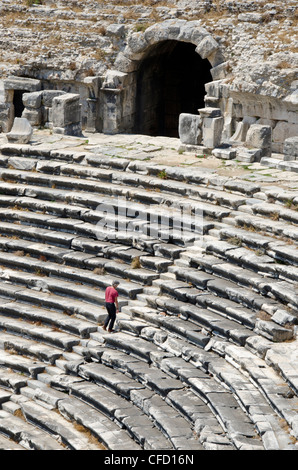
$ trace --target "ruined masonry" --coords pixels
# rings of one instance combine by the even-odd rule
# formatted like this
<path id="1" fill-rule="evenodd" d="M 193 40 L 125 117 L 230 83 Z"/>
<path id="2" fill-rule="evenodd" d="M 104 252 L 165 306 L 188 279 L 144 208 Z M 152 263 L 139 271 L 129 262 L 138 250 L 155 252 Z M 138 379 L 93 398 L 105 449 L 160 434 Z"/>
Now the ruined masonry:
<path id="1" fill-rule="evenodd" d="M 295 16 L 291 1 L 281 14 L 278 1 L 267 6 L 266 14 L 250 2 L 188 2 L 131 4 L 88 2 L 88 9 L 72 0 L 27 5 L 6 0 L 0 8 L 5 24 L 1 40 L 0 147 L 0 450 L 150 450 L 154 451 L 255 450 L 298 450 L 298 191 L 297 79 L 292 51 L 286 55 L 269 45 L 264 32 L 277 24 L 289 28 Z M 119 280 L 120 309 L 114 334 L 102 330 L 106 315 L 104 291 L 115 279 Z M 11 49 L 10 64 L 6 66 L 5 46 L 21 33 L 25 64 L 20 61 L 18 40 Z M 256 56 L 256 43 L 273 48 L 272 54 Z M 55 28 L 55 41 L 49 51 L 49 12 Z M 251 34 L 251 25 L 263 34 L 263 41 Z M 225 43 L 224 37 L 233 37 L 236 47 Z M 75 46 L 69 47 L 68 34 Z M 90 54 L 97 47 L 96 59 Z"/>

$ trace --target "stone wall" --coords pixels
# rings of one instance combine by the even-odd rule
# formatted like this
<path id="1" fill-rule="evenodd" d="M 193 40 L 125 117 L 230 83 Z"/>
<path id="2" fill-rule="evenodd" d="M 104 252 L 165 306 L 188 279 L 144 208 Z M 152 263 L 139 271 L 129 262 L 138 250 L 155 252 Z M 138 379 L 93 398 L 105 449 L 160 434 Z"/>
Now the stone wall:
<path id="1" fill-rule="evenodd" d="M 210 65 L 211 78 L 204 81 L 207 94 L 204 98 L 206 107 L 219 108 L 224 121 L 221 143 L 240 138 L 240 142 L 245 143 L 245 135 L 251 123 L 272 126 L 272 150 L 281 154 L 286 139 L 297 136 L 297 72 L 298 68 L 296 27 L 297 21 L 296 3 L 292 0 L 285 5 L 279 0 L 267 6 L 263 0 L 256 2 L 237 1 L 228 3 L 223 1 L 196 2 L 187 0 L 179 0 L 171 2 L 149 1 L 140 4 L 128 1 L 122 4 L 114 0 L 107 3 L 89 2 L 87 6 L 74 0 L 53 2 L 46 0 L 30 7 L 23 1 L 6 0 L 1 7 L 0 78 L 4 79 L 11 75 L 39 81 L 42 90 L 57 90 L 81 95 L 82 128 L 90 131 L 111 133 L 136 131 L 140 114 L 137 103 L 140 70 L 145 61 L 154 55 L 164 42 L 174 41 L 195 46 L 197 55 Z M 14 116 L 12 92 L 6 94 L 0 109 L 0 124 L 5 132 L 10 130 Z M 33 124 L 49 122 L 34 108 L 27 107 L 26 114 Z M 154 88 L 151 79 L 152 99 L 148 98 L 144 113 L 149 116 Z M 193 111 L 182 109 L 182 113 L 199 114 L 197 110 Z M 175 117 L 177 130 L 179 118 Z M 156 109 L 152 119 L 156 121 Z M 151 126 L 149 117 L 147 128 Z M 199 103 L 197 109 L 204 107 Z"/>

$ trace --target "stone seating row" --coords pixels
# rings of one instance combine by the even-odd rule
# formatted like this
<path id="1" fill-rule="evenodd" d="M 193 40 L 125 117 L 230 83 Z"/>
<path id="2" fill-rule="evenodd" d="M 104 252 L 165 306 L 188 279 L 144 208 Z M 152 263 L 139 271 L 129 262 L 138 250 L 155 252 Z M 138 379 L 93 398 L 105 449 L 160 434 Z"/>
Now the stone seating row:
<path id="1" fill-rule="evenodd" d="M 291 238 L 296 239 L 297 235 L 296 234 L 295 226 L 288 223 L 293 221 L 297 223 L 297 218 L 294 210 L 284 209 L 285 218 L 287 222 L 277 222 L 273 223 L 269 221 L 265 222 L 261 219 L 255 217 L 249 216 L 245 213 L 236 217 L 236 222 L 243 225 L 250 225 L 259 229 L 261 228 L 272 231 L 278 234 L 283 234 L 291 239 Z M 22 171 L 17 172 L 13 170 L 3 170 L 2 177 L 4 178 L 23 178 L 30 183 L 31 182 L 30 178 L 38 184 L 42 183 L 57 186 L 57 180 L 54 184 L 48 176 L 44 177 L 37 175 L 32 175 L 30 172 Z M 70 185 L 83 184 L 79 182 L 80 178 L 75 179 L 68 177 L 66 184 Z M 264 214 L 264 212 L 260 208 L 260 204 L 256 204 L 256 212 Z M 204 209 L 204 206 L 200 207 L 206 215 L 210 215 L 212 211 Z M 86 185 L 91 184 L 92 190 L 94 191 L 93 181 L 88 180 L 87 183 L 84 179 Z M 111 191 L 113 184 L 107 184 L 107 191 Z M 270 215 L 275 212 L 273 207 L 272 208 L 268 215 Z M 282 213 L 281 209 L 277 207 L 277 212 L 278 214 Z M 217 213 L 217 217 L 222 218 L 223 214 L 220 217 Z M 170 202 L 174 205 L 174 200 Z M 255 206 L 253 204 L 251 212 Z M 102 183 L 100 189 L 102 192 Z M 79 164 L 77 168 L 81 168 Z M 181 198 L 177 200 L 181 202 Z M 162 202 L 160 198 L 158 202 Z M 266 204 L 270 206 L 274 205 L 270 204 Z M 58 180 L 59 183 L 59 176 L 57 176 Z M 222 201 L 215 201 L 218 202 L 222 203 Z M 74 181 L 78 180 L 77 183 Z M 177 202 L 178 206 L 179 202 Z M 112 222 L 114 224 L 113 219 Z M 121 190 L 122 192 L 122 185 Z"/>
<path id="2" fill-rule="evenodd" d="M 279 222 L 277 224 L 273 224 L 268 221 L 266 223 L 262 220 L 250 217 L 247 221 L 247 214 L 238 217 L 238 222 L 243 224 L 248 223 L 252 224 L 252 226 L 255 226 L 268 229 L 277 233 L 282 233 L 291 238 L 297 237 L 295 229 L 291 224 Z M 66 174 L 70 173 L 71 174 L 75 173 L 79 177 L 72 179 L 71 177 L 64 183 L 69 186 L 70 184 L 74 185 L 78 185 L 83 184 L 76 180 L 80 179 L 82 173 L 89 176 L 91 170 L 87 168 L 84 173 L 84 166 L 82 171 L 82 165 L 75 165 L 74 167 L 70 165 Z M 285 214 L 285 220 L 288 222 L 297 222 L 297 217 L 294 210 L 286 209 L 280 210 L 280 208 L 275 209 L 272 207 L 272 212 L 269 213 L 270 216 L 272 213 Z M 38 182 L 45 182 L 48 184 L 52 182 L 49 176 L 45 179 L 38 175 L 33 175 L 27 176 L 23 173 L 17 177 L 28 179 L 33 178 L 33 181 Z M 110 184 L 113 183 L 110 173 L 106 174 L 107 170 L 103 169 L 97 170 L 103 173 L 104 181 L 110 178 L 111 182 L 107 185 L 107 191 L 111 191 L 111 188 L 116 185 Z M 211 213 L 214 216 L 215 205 L 212 209 L 212 203 L 209 208 L 203 205 L 201 208 L 206 215 L 210 216 Z M 11 177 L 16 178 L 14 170 L 3 170 L 3 178 Z M 94 185 L 92 181 L 86 181 L 86 178 L 84 178 L 85 189 L 89 190 L 88 189 L 91 183 L 91 189 L 94 190 Z M 181 198 L 178 198 L 175 204 L 175 199 L 171 200 L 171 204 L 181 205 Z M 223 201 L 219 199 L 212 199 L 211 197 L 211 202 L 214 202 L 225 205 Z M 246 200 L 239 203 L 236 208 L 241 206 L 245 208 L 245 212 L 247 212 L 246 207 L 241 205 L 246 202 Z M 215 215 L 217 218 L 221 218 L 225 215 L 227 216 L 230 214 L 219 214 L 219 213 Z M 156 184 L 152 180 L 148 181 L 148 186 Z M 256 212 L 261 205 L 256 203 Z M 120 181 L 123 182 L 123 173 L 119 172 L 122 176 Z M 55 164 L 55 162 L 48 163 L 49 166 Z M 102 189 L 105 183 L 101 183 L 101 191 Z M 123 188 L 121 185 L 121 191 L 123 196 Z M 136 184 L 140 183 L 138 179 L 135 183 Z M 51 184 L 56 186 L 57 182 L 53 183 Z M 61 163 L 56 162 L 57 166 Z M 58 186 L 59 184 L 59 179 L 57 176 L 58 180 Z M 204 200 L 204 196 L 200 199 Z M 263 216 L 265 211 L 262 211 Z M 62 184 L 63 179 L 62 177 L 61 183 Z M 182 185 L 179 183 L 179 187 Z M 249 210 L 253 211 L 253 208 Z M 165 194 L 163 190 L 163 195 Z M 169 200 L 166 201 L 169 203 Z M 272 206 L 270 203 L 269 206 Z M 132 181 L 128 181 L 129 183 Z"/>
<path id="3" fill-rule="evenodd" d="M 12 397 L 16 405 L 15 409 L 18 410 L 18 414 L 14 416 L 9 402 L 2 408 L 7 408 L 0 411 L 0 429 L 2 433 L 6 434 L 29 450 L 103 450 L 104 446 L 91 440 L 87 432 L 76 429 L 76 425 L 69 420 L 64 418 L 62 414 L 58 414 L 50 409 L 43 406 L 38 403 L 33 401 L 24 394 Z M 24 419 L 18 417 L 22 415 Z M 25 387 L 21 390 L 29 388 Z"/>
<path id="4" fill-rule="evenodd" d="M 297 408 L 293 392 L 286 383 L 282 384 L 280 376 L 275 372 L 262 359 L 258 359 L 254 353 L 240 346 L 234 345 L 230 342 L 223 340 L 218 336 L 211 339 L 209 345 L 200 352 L 198 348 L 184 339 L 175 338 L 172 333 L 162 336 L 157 328 L 151 330 L 149 336 L 146 325 L 139 333 L 142 338 L 149 338 L 158 345 L 173 356 L 164 358 L 159 354 L 149 353 L 154 364 L 163 367 L 163 362 L 167 363 L 166 368 L 168 372 L 171 362 L 177 360 L 180 368 L 179 373 L 175 372 L 176 377 L 188 382 L 188 369 L 192 369 L 189 363 L 194 364 L 196 372 L 192 370 L 194 377 L 198 371 L 198 367 L 204 370 L 213 376 L 217 377 L 218 383 L 228 386 L 251 417 L 252 421 L 261 429 L 265 422 L 268 432 L 268 446 L 275 446 L 274 440 L 281 441 L 282 445 L 291 446 L 291 438 L 284 432 L 279 424 L 279 415 L 292 426 L 296 435 L 294 418 Z M 152 318 L 154 309 L 146 307 L 136 306 L 135 303 L 125 307 L 125 311 L 130 312 L 132 318 L 141 316 L 140 311 L 147 310 L 147 319 L 149 310 Z M 202 383 L 198 382 L 198 392 L 201 397 L 204 390 L 213 391 L 218 389 L 213 383 L 209 390 L 205 379 Z M 125 343 L 119 335 L 112 339 L 115 348 L 116 342 L 121 350 L 125 349 Z M 276 436 L 269 445 L 271 432 Z M 183 358 L 180 362 L 177 358 Z M 268 350 L 270 345 L 268 340 Z"/>
<path id="5" fill-rule="evenodd" d="M 64 221 L 68 231 L 61 231 L 64 222 L 57 219 L 58 235 L 53 235 L 44 248 L 50 253 L 51 243 L 53 249 L 62 249 L 64 259 L 71 267 L 52 262 L 46 263 L 34 258 L 16 256 L 6 251 L 1 254 L 1 279 L 10 282 L 0 287 L 6 314 L 2 315 L 2 343 L 8 347 L 14 346 L 12 335 L 21 334 L 26 341 L 22 342 L 19 337 L 15 342 L 15 348 L 25 356 L 22 363 L 13 360 L 13 354 L 2 354 L 2 362 L 8 368 L 24 371 L 36 382 L 49 380 L 52 387 L 61 388 L 62 374 L 67 374 L 65 381 L 73 384 L 79 380 L 78 373 L 82 374 L 89 386 L 94 377 L 102 385 L 111 387 L 119 398 L 125 398 L 130 405 L 133 399 L 139 404 L 145 400 L 148 406 L 148 391 L 142 396 L 143 387 L 148 385 L 164 403 L 170 403 L 184 415 L 199 436 L 197 441 L 178 441 L 176 435 L 171 435 L 174 447 L 186 449 L 192 442 L 205 448 L 219 447 L 219 440 L 223 447 L 248 448 L 263 447 L 255 438 L 259 432 L 265 448 L 285 448 L 289 446 L 289 435 L 282 431 L 275 413 L 275 409 L 292 426 L 291 417 L 293 413 L 292 402 L 280 393 L 274 394 L 270 392 L 270 384 L 278 385 L 279 376 L 273 374 L 268 364 L 262 362 L 255 368 L 248 364 L 255 361 L 254 352 L 260 353 L 265 344 L 269 353 L 271 340 L 260 334 L 260 321 L 257 329 L 252 331 L 256 324 L 253 307 L 258 310 L 265 298 L 268 312 L 274 313 L 274 305 L 288 302 L 289 295 L 276 301 L 262 296 L 250 295 L 247 289 L 237 293 L 237 306 L 229 304 L 235 300 L 224 298 L 227 281 L 223 283 L 220 277 L 224 271 L 218 263 L 216 274 L 212 273 L 212 289 L 207 293 L 188 284 L 190 277 L 199 279 L 203 288 L 207 287 L 206 274 L 197 269 L 187 271 L 187 280 L 177 280 L 176 276 L 185 275 L 186 248 L 177 246 L 167 250 L 167 245 L 159 240 L 148 240 L 146 245 L 147 251 L 143 251 L 145 245 L 139 246 L 139 251 L 130 251 L 133 243 L 125 238 L 125 244 L 110 246 L 108 241 L 104 241 L 101 247 L 113 273 L 122 277 L 125 271 L 111 263 L 110 259 L 121 259 L 128 263 L 137 255 L 150 266 L 150 259 L 157 253 L 169 255 L 162 268 L 162 256 L 158 263 L 151 262 L 151 268 L 159 266 L 160 270 L 169 271 L 155 279 L 151 278 L 152 287 L 140 283 L 140 287 L 134 282 L 133 289 L 125 280 L 121 294 L 126 297 L 122 307 L 123 312 L 118 322 L 121 332 L 114 335 L 104 334 L 94 326 L 101 314 L 96 315 L 94 303 L 99 303 L 102 298 L 94 287 L 100 285 L 101 290 L 111 278 L 107 276 L 95 275 L 86 270 L 88 260 L 82 251 L 73 257 L 69 250 L 96 250 L 97 241 L 93 237 L 91 227 L 85 229 L 84 236 L 74 237 L 72 231 L 72 221 Z M 40 186 L 8 183 L 1 183 L 1 187 L 4 192 L 2 207 L 14 207 L 12 201 L 22 199 L 24 203 L 39 209 L 47 204 L 61 216 L 63 210 L 67 218 L 74 216 L 77 226 L 81 225 L 78 221 L 83 214 L 95 207 L 96 200 L 90 192 L 86 198 L 84 192 L 75 194 L 75 199 L 71 200 L 60 190 L 53 189 L 49 190 Z M 22 246 L 23 236 L 32 226 L 38 218 L 38 214 L 31 214 L 27 217 L 23 214 L 21 221 L 27 220 L 28 226 L 4 221 L 2 226 L 9 230 L 21 227 L 19 240 L 7 237 L 1 237 L 1 245 L 3 249 L 23 248 L 26 253 L 26 235 Z M 257 383 L 258 399 L 265 394 L 267 401 L 260 403 L 261 414 L 254 409 L 250 398 L 242 392 L 242 387 L 232 391 L 234 382 L 231 378 L 236 376 L 238 383 Z M 76 406 L 70 401 L 61 402 L 61 413 L 70 416 L 88 428 L 87 422 L 92 415 L 88 409 Z M 198 419 L 191 418 L 198 402 L 195 398 L 200 398 L 212 413 L 208 422 L 211 427 L 207 428 L 202 416 Z M 142 445 L 152 446 L 156 439 L 142 441 L 140 432 L 144 417 L 140 421 L 135 423 L 127 418 L 123 424 L 131 433 L 133 428 Z M 75 321 L 76 330 L 68 325 L 65 309 L 68 301 L 72 312 L 76 314 L 82 309 L 84 321 L 79 323 Z M 44 306 L 50 307 L 55 324 L 55 330 L 40 324 L 30 325 L 25 319 L 44 322 L 50 321 L 48 309 Z M 190 412 L 187 402 L 183 402 L 181 394 L 181 384 L 187 384 L 187 395 L 192 406 Z M 173 359 L 177 358 L 192 364 L 194 368 L 183 367 L 180 362 L 179 375 Z M 207 228 L 215 235 L 227 228 L 217 223 Z M 234 296 L 233 286 L 239 277 L 239 272 L 231 271 L 230 275 L 235 276 L 229 287 L 229 293 Z M 40 409 L 28 404 L 28 417 L 38 416 Z M 229 361 L 236 365 L 239 356 L 238 367 L 243 369 L 243 374 L 235 374 L 236 367 L 224 368 Z M 34 270 L 41 268 L 48 265 L 47 276 L 38 276 Z M 31 242 L 31 254 L 41 253 L 37 242 Z M 201 323 L 195 324 L 194 319 L 196 315 L 194 308 L 201 310 L 199 318 Z M 221 401 L 228 385 L 230 389 L 224 407 Z M 178 389 L 169 389 L 170 378 L 175 379 Z M 232 312 L 230 323 L 222 316 L 223 310 L 228 313 Z M 173 429 L 169 424 L 162 428 L 164 436 Z M 54 379 L 54 369 L 60 369 L 60 379 Z M 26 385 L 25 393 L 36 399 L 35 392 L 29 391 Z M 239 348 L 243 339 L 248 349 L 242 348 L 232 350 L 232 346 Z M 96 426 L 91 422 L 89 429 L 96 435 Z M 40 292 L 25 288 L 26 286 L 44 290 Z M 140 300 L 147 301 L 150 307 L 149 311 Z M 242 380 L 248 370 L 250 381 Z M 118 374 L 113 374 L 120 369 L 122 373 L 122 382 Z M 77 295 L 81 295 L 80 305 L 76 304 Z M 198 367 L 205 376 L 198 378 Z M 245 312 L 242 306 L 243 301 L 248 302 Z M 231 336 L 229 331 L 235 331 L 239 327 L 238 333 Z M 159 314 L 161 310 L 171 314 L 166 316 Z M 9 216 L 9 211 L 2 211 L 2 216 Z M 88 301 L 83 309 L 83 300 L 87 296 Z M 35 231 L 42 233 L 43 229 L 35 227 Z M 134 314 L 133 318 L 128 317 L 125 312 Z M 104 257 L 98 257 L 97 262 L 101 263 Z M 167 376 L 161 375 L 160 370 L 167 372 Z M 150 200 L 156 203 L 159 199 L 154 197 Z M 245 319 L 247 323 L 244 328 L 241 322 Z M 130 389 L 131 380 L 136 388 Z M 61 277 L 57 286 L 57 273 Z M 54 203 L 51 197 L 60 199 Z M 197 306 L 193 302 L 197 300 L 201 302 Z M 37 340 L 39 345 L 29 344 Z M 221 393 L 219 401 L 215 393 Z M 122 180 L 129 183 L 133 178 Z M 61 239 L 65 244 L 59 248 Z M 57 262 L 60 254 L 55 252 Z M 176 300 L 175 295 L 179 295 L 181 300 Z M 177 412 L 168 416 L 177 417 Z M 233 217 L 229 228 L 233 228 Z M 148 201 L 148 194 L 142 199 Z M 75 284 L 83 281 L 83 286 Z M 216 387 L 220 383 L 221 392 Z M 252 422 L 258 430 L 256 434 Z M 221 432 L 217 431 L 220 422 Z M 39 303 L 45 302 L 41 309 Z M 205 380 L 208 376 L 212 383 Z M 68 235 L 72 237 L 70 245 Z M 67 296 L 63 305 L 63 296 Z M 234 376 L 228 376 L 234 370 Z M 41 294 L 38 305 L 38 294 Z M 86 189 L 90 181 L 86 181 Z M 178 257 L 185 256 L 181 261 Z M 122 181 L 120 175 L 117 181 Z M 220 308 L 220 302 L 225 306 Z M 206 317 L 210 323 L 209 329 Z M 190 302 L 181 302 L 186 299 Z M 211 387 L 208 391 L 208 383 Z"/>
<path id="6" fill-rule="evenodd" d="M 119 170 L 136 173 L 141 175 L 156 176 L 164 171 L 168 179 L 181 182 L 193 183 L 197 185 L 201 184 L 220 189 L 224 189 L 231 192 L 244 195 L 258 199 L 262 192 L 262 198 L 270 201 L 286 204 L 290 201 L 295 205 L 298 201 L 296 191 L 279 187 L 263 187 L 261 183 L 244 181 L 240 179 L 225 177 L 220 177 L 212 171 L 199 169 L 167 166 L 148 162 L 133 160 L 125 158 L 112 158 L 103 154 L 63 150 L 50 150 L 46 147 L 41 146 L 35 147 L 28 145 L 11 144 L 9 143 L 1 146 L 1 153 L 0 166 L 7 166 L 9 160 L 9 165 L 13 166 L 17 163 L 9 159 L 22 158 L 33 160 L 33 165 L 45 159 L 77 164 L 78 162 L 82 165 L 111 170 Z"/>
<path id="7" fill-rule="evenodd" d="M 66 267 L 62 267 L 53 263 L 45 263 L 38 260 L 25 258 L 5 253 L 1 258 L 2 264 L 33 272 L 39 271 L 49 276 L 60 276 L 65 278 L 83 282 L 104 288 L 111 282 L 111 279 L 107 280 L 105 276 L 95 276 L 91 274 L 86 276 L 86 272 L 80 268 L 70 269 Z M 222 264 L 215 264 L 212 268 L 216 275 L 226 276 L 233 281 L 246 285 L 249 279 L 249 286 L 252 286 L 256 291 L 261 286 L 263 290 L 270 290 L 271 285 L 275 286 L 272 293 L 279 292 L 278 285 L 272 283 L 272 281 L 266 283 L 261 276 L 257 283 L 258 275 L 253 278 L 249 278 L 248 273 L 240 267 L 232 268 L 228 265 Z M 212 275 L 200 273 L 193 269 L 186 271 L 176 266 L 168 269 L 181 275 L 183 277 L 187 273 L 187 281 L 191 282 L 201 289 L 206 288 L 207 282 L 214 282 L 212 286 L 215 290 L 217 294 L 224 289 L 220 287 L 217 279 Z M 175 294 L 185 299 L 186 295 L 191 302 L 191 296 L 196 297 L 200 292 L 192 292 L 188 286 L 182 284 L 179 286 L 176 285 Z M 245 290 L 241 290 L 244 296 L 244 303 L 248 302 L 250 307 L 262 307 L 262 298 L 256 303 L 257 295 L 251 300 L 251 292 L 245 297 Z M 121 293 L 125 292 L 128 297 L 134 296 L 142 291 L 142 288 L 126 287 L 125 282 L 120 287 Z M 72 287 L 62 283 L 59 286 L 60 291 L 69 292 L 71 296 Z M 86 298 L 86 288 L 78 288 L 75 295 Z M 286 300 L 290 299 L 295 305 L 295 293 L 290 293 L 288 288 L 286 295 Z M 87 296 L 90 302 L 96 297 L 96 293 L 93 292 Z M 232 289 L 232 299 L 233 297 L 233 286 L 225 284 L 224 287 Z M 166 282 L 164 282 L 164 289 L 167 289 Z M 48 287 L 51 281 L 45 283 Z M 100 301 L 103 304 L 103 294 Z M 183 293 L 184 287 L 188 289 Z M 118 274 L 121 273 L 120 267 Z M 173 285 L 170 289 L 173 291 Z M 7 271 L 4 275 L 7 276 Z"/>
<path id="8" fill-rule="evenodd" d="M 1 447 L 2 445 L 4 450 L 46 450 L 50 451 L 65 450 L 65 448 L 55 439 L 42 430 L 18 417 L 11 414 L 11 413 L 4 410 L 0 410 L 0 432 L 5 435 L 0 434 Z M 6 435 L 6 441 L 4 441 L 5 437 Z"/>
<path id="9" fill-rule="evenodd" d="M 121 345 L 120 349 L 122 349 L 124 345 L 131 350 L 130 351 L 134 351 L 133 354 L 135 354 L 135 350 L 131 349 L 131 341 L 128 341 L 127 338 L 124 339 L 122 343 L 121 342 L 121 338 L 119 338 L 119 335 L 113 335 L 109 337 L 107 335 L 107 340 L 109 345 L 111 346 L 111 344 L 114 345 L 118 343 L 119 345 L 119 339 Z M 154 354 L 154 349 L 153 351 L 150 347 L 149 349 L 149 354 Z M 13 365 L 11 361 L 13 360 L 10 357 L 9 367 L 12 367 Z M 36 372 L 38 372 L 38 375 L 42 375 L 42 371 L 40 370 Z M 90 336 L 94 335 L 93 336 L 95 337 L 98 336 L 98 333 L 95 333 Z M 138 348 L 139 346 L 135 344 L 135 347 Z M 69 366 L 69 362 L 66 362 L 66 368 L 68 363 Z M 117 380 L 113 383 L 116 384 Z M 159 384 L 159 379 L 157 383 Z M 31 371 L 31 375 L 32 377 L 32 373 Z M 99 354 L 102 354 L 102 350 L 101 353 Z M 148 356 L 147 356 L 148 358 L 150 357 Z M 58 359 L 57 363 L 59 361 Z M 239 442 L 238 445 L 240 445 Z"/>
<path id="10" fill-rule="evenodd" d="M 234 239 L 226 239 L 218 240 L 217 238 L 205 236 L 201 252 L 197 247 L 194 249 L 190 248 L 182 253 L 180 257 L 189 261 L 192 267 L 201 267 L 208 272 L 212 269 L 212 265 L 216 263 L 219 264 L 224 261 L 252 270 L 253 272 L 270 278 L 284 280 L 294 284 L 298 279 L 298 268 L 292 265 L 279 262 L 273 257 L 248 247 L 244 245 L 238 246 L 234 243 Z M 282 248 L 284 245 L 278 245 Z"/>
<path id="11" fill-rule="evenodd" d="M 202 448 L 193 438 L 193 434 L 186 421 L 157 395 L 151 391 L 146 391 L 143 385 L 136 383 L 122 374 L 116 372 L 102 365 L 100 370 L 98 364 L 85 364 L 82 357 L 78 364 L 83 368 L 82 375 L 91 374 L 93 369 L 99 383 L 103 381 L 105 388 L 96 384 L 81 380 L 77 377 L 67 385 L 71 396 L 79 397 L 82 403 L 75 398 L 65 398 L 65 394 L 47 386 L 55 380 L 52 372 L 48 374 L 38 374 L 38 378 L 27 380 L 19 390 L 23 396 L 36 401 L 36 403 L 18 400 L 20 409 L 29 421 L 36 423 L 41 428 L 59 435 L 71 449 L 73 445 L 67 436 L 67 430 L 64 422 L 54 424 L 54 416 L 48 409 L 58 409 L 62 415 L 66 415 L 86 428 L 110 449 L 129 449 L 134 450 L 142 448 L 149 449 Z M 108 390 L 110 388 L 128 395 L 132 392 L 141 394 L 146 401 L 147 413 L 123 398 Z M 7 360 L 3 357 L 3 363 L 8 367 L 16 368 L 17 361 Z M 177 418 L 183 425 L 183 429 L 176 430 Z M 123 435 L 122 429 L 126 429 L 133 440 Z M 6 391 L 3 397 L 3 401 L 8 399 L 9 395 Z M 46 410 L 40 407 L 44 402 Z M 168 433 L 172 434 L 171 440 Z M 169 445 L 172 438 L 173 444 Z M 178 382 L 177 387 L 181 388 Z M 69 361 L 65 363 L 69 365 Z"/>
<path id="12" fill-rule="evenodd" d="M 276 250 L 274 251 L 285 253 L 288 260 L 295 262 L 297 254 L 295 249 L 287 246 L 283 247 L 282 245 L 272 242 L 270 245 L 270 239 L 260 236 L 256 237 L 256 233 L 251 237 L 244 231 L 237 229 L 223 229 L 219 232 L 223 238 L 233 238 L 229 236 L 234 234 L 234 237 L 238 237 L 245 242 L 253 245 L 256 243 L 261 244 L 263 248 L 269 246 L 270 250 Z M 12 236 L 16 236 L 22 230 L 22 238 L 39 237 L 44 236 L 46 240 L 56 238 L 56 243 L 61 244 L 66 243 L 68 247 L 72 239 L 71 235 L 67 233 L 51 231 L 50 229 L 46 229 L 40 230 L 35 233 L 34 227 L 20 227 L 14 224 L 6 223 L 5 222 L 1 224 L 2 230 Z M 1 210 L 3 218 L 16 217 L 22 217 L 22 211 L 12 211 L 5 209 Z M 32 220 L 31 215 L 23 216 L 23 220 L 25 219 Z M 238 270 L 242 268 L 238 268 Z M 294 302 L 295 304 L 295 297 Z"/>

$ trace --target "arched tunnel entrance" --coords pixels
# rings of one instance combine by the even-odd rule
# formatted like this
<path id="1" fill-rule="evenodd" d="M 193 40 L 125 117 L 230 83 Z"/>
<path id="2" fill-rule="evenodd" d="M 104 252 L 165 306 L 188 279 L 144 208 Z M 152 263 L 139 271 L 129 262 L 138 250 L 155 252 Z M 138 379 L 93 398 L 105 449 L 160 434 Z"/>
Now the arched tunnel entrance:
<path id="1" fill-rule="evenodd" d="M 167 40 L 154 45 L 143 60 L 137 73 L 136 108 L 135 132 L 141 134 L 159 136 L 178 137 L 178 130 L 179 114 L 184 113 L 198 114 L 198 109 L 204 107 L 205 84 L 213 80 L 210 71 L 211 65 L 207 59 L 202 59 L 199 54 L 195 51 L 196 47 L 194 44 L 172 40 Z"/>

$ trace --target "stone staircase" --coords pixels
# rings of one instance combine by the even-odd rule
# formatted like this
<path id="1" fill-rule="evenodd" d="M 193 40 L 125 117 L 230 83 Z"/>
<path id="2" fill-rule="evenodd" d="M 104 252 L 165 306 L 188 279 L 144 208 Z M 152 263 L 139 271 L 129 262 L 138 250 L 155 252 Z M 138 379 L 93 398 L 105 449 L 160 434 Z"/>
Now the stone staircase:
<path id="1" fill-rule="evenodd" d="M 297 332 L 298 314 L 297 193 L 225 177 L 195 169 L 159 165 L 144 161 L 108 157 L 96 153 L 49 150 L 41 146 L 1 145 L 0 165 L 0 449 L 70 450 L 297 450 L 298 429 Z M 105 318 L 104 291 L 114 278 L 119 278 L 120 307 L 116 334 L 107 334 L 100 326 Z"/>

